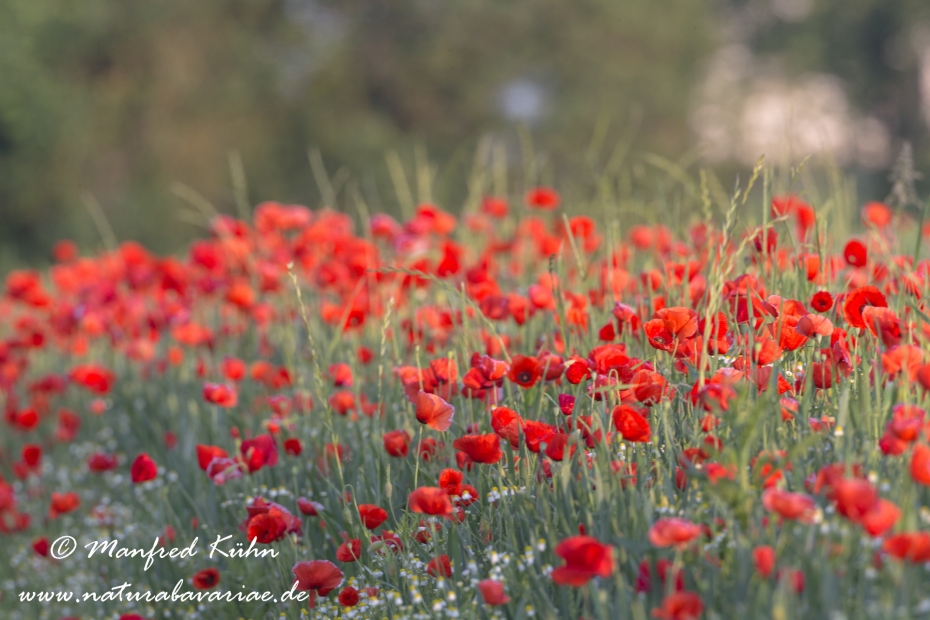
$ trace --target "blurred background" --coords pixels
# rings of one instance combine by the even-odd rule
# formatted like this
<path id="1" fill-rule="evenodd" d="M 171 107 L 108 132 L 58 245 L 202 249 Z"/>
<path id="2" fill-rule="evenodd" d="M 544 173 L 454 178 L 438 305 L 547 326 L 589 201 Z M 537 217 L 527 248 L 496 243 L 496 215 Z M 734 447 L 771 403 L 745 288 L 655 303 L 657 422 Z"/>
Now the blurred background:
<path id="1" fill-rule="evenodd" d="M 0 262 L 43 263 L 55 238 L 75 238 L 85 249 L 101 245 L 101 230 L 111 227 L 116 239 L 136 239 L 160 252 L 177 251 L 202 230 L 183 215 L 198 200 L 226 213 L 268 199 L 317 207 L 327 200 L 314 181 L 324 167 L 338 188 L 350 188 L 374 210 L 397 211 L 391 172 L 432 161 L 430 197 L 449 211 L 460 208 L 478 143 L 502 148 L 514 167 L 528 147 L 538 152 L 539 181 L 581 186 L 618 152 L 655 153 L 690 169 L 713 166 L 727 183 L 764 153 L 770 162 L 792 164 L 811 154 L 856 176 L 861 199 L 882 199 L 890 192 L 889 173 L 905 142 L 910 142 L 917 171 L 930 165 L 930 2 L 919 0 L 545 0 L 518 3 L 495 0 L 173 0 L 116 3 L 111 0 L 0 0 Z"/>

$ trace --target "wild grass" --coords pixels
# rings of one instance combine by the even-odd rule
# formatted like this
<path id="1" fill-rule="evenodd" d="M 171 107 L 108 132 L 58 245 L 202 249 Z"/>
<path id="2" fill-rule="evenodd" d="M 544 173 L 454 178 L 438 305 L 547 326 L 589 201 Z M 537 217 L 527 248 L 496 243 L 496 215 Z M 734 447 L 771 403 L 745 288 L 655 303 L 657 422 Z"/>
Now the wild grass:
<path id="1" fill-rule="evenodd" d="M 332 203 L 355 214 L 301 210 L 296 225 L 266 225 L 198 209 L 211 231 L 201 245 L 174 259 L 156 257 L 130 245 L 62 261 L 23 289 L 12 272 L 0 310 L 0 366 L 7 422 L 0 437 L 0 470 L 14 498 L 0 508 L 6 529 L 15 530 L 13 514 L 30 514 L 31 523 L 0 538 L 0 618 L 116 618 L 133 613 L 145 618 L 615 618 L 690 617 L 667 606 L 680 570 L 683 589 L 701 597 L 703 618 L 920 618 L 930 613 L 927 564 L 894 558 L 885 542 L 898 533 L 928 530 L 928 490 L 911 469 L 914 450 L 928 441 L 923 426 L 901 455 L 885 455 L 879 446 L 896 404 L 927 406 L 917 374 L 928 354 L 927 269 L 916 204 L 891 204 L 887 226 L 863 219 L 852 181 L 831 170 L 757 168 L 727 192 L 712 172 L 653 156 L 629 157 L 621 150 L 593 170 L 587 192 L 569 186 L 556 210 L 533 209 L 523 195 L 548 174 L 538 160 L 527 159 L 522 179 L 508 176 L 501 151 L 482 145 L 454 227 L 446 229 L 444 212 L 418 206 L 430 201 L 431 168 L 419 165 L 410 184 L 399 157 L 388 158 L 404 220 L 373 219 L 357 185 L 330 181 L 321 160 L 310 155 L 315 175 Z M 127 581 L 133 591 L 168 591 L 206 567 L 220 570 L 219 592 L 289 591 L 298 561 L 331 560 L 344 575 L 344 583 L 309 609 L 308 603 L 20 602 L 21 591 L 103 593 Z M 545 359 L 541 369 L 593 362 L 592 349 L 607 344 L 625 346 L 625 358 L 599 377 L 572 384 L 564 373 L 526 388 L 507 378 L 483 400 L 463 393 L 463 377 L 483 354 L 509 365 L 520 355 Z M 491 433 L 491 411 L 499 405 L 569 434 L 563 460 L 502 440 L 503 459 L 491 465 L 458 461 L 453 441 L 469 433 Z M 695 309 L 697 319 L 725 315 L 731 340 L 725 348 L 678 356 L 650 345 L 645 326 L 662 307 Z M 811 481 L 832 463 L 861 476 L 901 512 L 891 528 L 873 538 L 858 521 L 836 513 L 837 499 Z M 276 558 L 205 557 L 217 535 L 248 548 L 247 508 L 258 497 L 280 504 L 300 520 L 301 530 L 270 543 Z M 417 422 L 417 404 L 406 396 L 403 368 L 429 369 L 431 360 L 453 361 L 459 371 L 451 384 L 432 386 L 456 411 L 444 433 Z M 557 544 L 582 532 L 612 548 L 613 570 L 578 587 L 554 583 Z M 847 324 L 842 299 L 822 314 L 810 308 L 814 292 L 841 296 L 866 285 L 882 289 L 900 332 L 896 343 L 871 323 L 865 330 Z M 459 469 L 478 493 L 457 520 L 412 513 L 407 498 L 416 487 L 435 487 L 445 468 Z M 771 295 L 798 302 L 848 334 L 813 337 L 761 364 L 757 344 L 782 338 L 786 311 Z M 650 439 L 627 442 L 611 417 L 618 402 L 641 406 L 631 374 L 651 367 L 661 395 L 646 400 Z M 199 541 L 195 558 L 156 560 L 147 571 L 139 559 L 86 557 L 85 543 L 116 538 L 124 548 L 148 547 L 161 535 L 169 548 Z M 790 520 L 762 505 L 766 485 L 810 496 L 815 506 L 808 518 Z M 679 547 L 657 547 L 649 530 L 666 517 L 680 517 L 703 527 L 700 537 Z M 197 445 L 218 446 L 245 464 L 219 485 L 198 464 Z M 850 372 L 817 389 L 814 366 L 837 341 L 848 350 Z M 278 460 L 249 471 L 243 439 L 268 434 L 274 438 Z M 79 551 L 60 562 L 36 552 L 33 542 L 74 535 Z M 271 374 L 234 380 L 222 374 L 226 358 L 271 363 Z M 772 212 L 772 198 L 791 195 L 813 206 L 814 224 L 801 231 L 797 211 Z M 891 371 L 883 356 L 910 345 L 922 356 L 914 371 Z M 238 398 L 234 407 L 211 404 L 202 396 L 205 382 L 230 384 Z M 113 374 L 108 389 L 88 389 L 74 369 L 91 363 Z M 369 503 L 387 510 L 388 520 L 372 532 L 363 527 L 357 507 Z M 155 479 L 133 484 L 129 467 L 144 452 L 158 467 Z M 382 436 L 398 429 L 410 435 L 408 456 L 389 457 Z M 868 263 L 851 267 L 842 254 L 852 233 L 868 246 Z M 477 585 L 488 578 L 503 584 L 509 603 L 488 606 Z M 78 492 L 79 506 L 67 514 L 50 514 L 51 493 Z M 61 438 L 59 413 L 64 407 L 81 419 L 75 437 Z M 117 456 L 115 470 L 93 474 L 87 459 L 98 452 Z M 771 575 L 760 574 L 753 551 L 770 545 L 776 558 Z M 361 540 L 358 562 L 335 560 L 345 538 Z M 508 201 L 508 215 L 494 218 L 481 205 L 488 195 Z M 451 560 L 451 576 L 434 578 L 426 566 L 444 553 Z M 336 596 L 348 585 L 362 593 L 357 606 L 342 606 Z M 348 364 L 352 384 L 335 386 L 333 364 Z M 302 497 L 322 505 L 319 516 L 304 516 L 295 504 Z M 782 312 L 738 315 L 754 299 Z M 26 446 L 42 447 L 38 465 L 22 469 Z M 615 318 L 616 302 L 630 306 L 638 325 Z M 403 549 L 370 539 L 386 530 L 398 535 Z M 59 390 L 29 387 L 51 376 L 66 378 Z M 560 411 L 560 393 L 576 398 L 571 418 Z M 696 335 L 708 343 L 717 328 L 707 320 Z M 724 394 L 690 398 L 716 381 Z M 207 328 L 202 342 L 184 333 L 191 325 Z M 27 429 L 21 413 L 36 410 L 39 423 Z M 285 439 L 300 440 L 300 455 L 287 454 Z M 419 456 L 426 440 L 437 442 L 428 460 Z M 708 414 L 720 419 L 716 428 L 701 430 Z M 705 459 L 681 456 L 695 447 L 706 451 Z M 601 328 L 609 324 L 620 334 L 605 341 Z M 765 236 L 774 234 L 778 243 L 766 251 Z"/>

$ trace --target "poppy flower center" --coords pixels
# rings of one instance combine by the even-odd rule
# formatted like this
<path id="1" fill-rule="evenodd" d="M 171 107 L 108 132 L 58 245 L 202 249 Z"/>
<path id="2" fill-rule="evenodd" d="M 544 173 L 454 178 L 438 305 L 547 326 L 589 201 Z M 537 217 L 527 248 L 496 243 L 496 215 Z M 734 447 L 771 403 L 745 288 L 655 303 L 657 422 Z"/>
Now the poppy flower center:
<path id="1" fill-rule="evenodd" d="M 532 373 L 528 371 L 523 371 L 517 374 L 517 378 L 519 383 L 525 383 L 529 382 L 532 378 Z"/>

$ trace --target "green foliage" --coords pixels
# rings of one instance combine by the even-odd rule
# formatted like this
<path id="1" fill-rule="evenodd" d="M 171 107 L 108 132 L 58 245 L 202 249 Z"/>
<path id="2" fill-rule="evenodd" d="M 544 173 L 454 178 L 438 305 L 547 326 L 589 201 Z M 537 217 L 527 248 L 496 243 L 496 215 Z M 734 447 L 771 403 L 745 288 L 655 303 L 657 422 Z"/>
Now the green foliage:
<path id="1" fill-rule="evenodd" d="M 915 30 L 930 18 L 930 5 L 920 0 L 902 0 L 894 2 L 879 0 L 817 0 L 812 2 L 811 13 L 806 19 L 796 22 L 788 22 L 770 18 L 756 28 L 749 36 L 750 45 L 761 54 L 778 55 L 793 73 L 814 72 L 830 73 L 842 79 L 853 102 L 862 109 L 882 120 L 894 135 L 921 142 L 920 155 L 926 159 L 925 126 L 922 118 L 917 45 L 920 34 Z M 741 0 L 730 3 L 734 6 L 743 6 L 751 4 Z"/>
<path id="2" fill-rule="evenodd" d="M 0 191 L 0 245 L 30 261 L 47 254 L 51 240 L 68 235 L 90 245 L 100 241 L 80 197 L 87 190 L 100 202 L 119 239 L 136 238 L 159 250 L 175 250 L 198 231 L 175 216 L 182 203 L 170 190 L 176 181 L 197 190 L 220 209 L 234 211 L 228 154 L 240 153 L 251 196 L 312 204 L 320 200 L 307 165 L 307 147 L 318 147 L 331 171 L 370 172 L 358 182 L 371 197 L 390 185 L 384 155 L 395 148 L 406 158 L 421 143 L 436 160 L 450 162 L 437 179 L 435 200 L 460 192 L 475 140 L 487 131 L 507 136 L 508 148 L 518 149 L 513 120 L 501 115 L 500 90 L 513 80 L 529 80 L 543 89 L 546 113 L 532 128 L 533 137 L 551 153 L 548 162 L 567 175 L 591 144 L 596 127 L 600 144 L 611 145 L 630 130 L 630 118 L 635 112 L 641 144 L 654 151 L 679 152 L 689 143 L 684 118 L 699 59 L 711 48 L 710 13 L 700 2 L 669 0 L 660 12 L 652 1 L 556 0 L 517 4 L 478 0 L 450 3 L 345 1 L 325 2 L 223 0 L 144 2 L 9 1 L 0 4 Z"/>
<path id="3" fill-rule="evenodd" d="M 530 173 L 549 183 L 571 181 L 585 197 L 597 192 L 598 173 L 589 164 L 631 147 L 668 156 L 684 153 L 693 141 L 686 122 L 693 85 L 701 78 L 703 59 L 729 37 L 746 43 L 759 58 L 776 57 L 790 74 L 825 71 L 843 79 L 854 106 L 884 122 L 894 136 L 913 141 L 918 168 L 928 163 L 914 37 L 930 9 L 922 0 L 813 0 L 810 15 L 797 23 L 776 18 L 772 2 L 740 0 L 706 3 L 689 0 L 542 0 L 518 3 L 477 0 L 438 3 L 409 0 L 222 0 L 142 2 L 3 0 L 0 11 L 0 263 L 45 261 L 53 239 L 72 236 L 87 247 L 100 245 L 100 235 L 86 209 L 85 191 L 97 200 L 119 239 L 135 238 L 160 251 L 176 250 L 201 231 L 177 215 L 186 204 L 171 190 L 178 182 L 200 193 L 219 210 L 229 212 L 260 197 L 317 206 L 325 201 L 307 165 L 307 147 L 319 149 L 330 173 L 337 172 L 336 191 L 357 192 L 373 209 L 398 210 L 384 154 L 395 149 L 408 166 L 418 148 L 444 166 L 434 170 L 429 198 L 446 205 L 463 192 L 476 142 L 486 135 L 498 140 L 512 165 L 528 146 L 501 105 L 502 90 L 516 82 L 539 88 L 543 107 L 524 135 L 543 151 Z M 240 159 L 247 183 L 237 197 L 231 177 L 230 156 Z M 881 174 L 863 178 L 868 193 L 879 199 L 887 189 Z M 733 33 L 718 36 L 725 23 Z"/>

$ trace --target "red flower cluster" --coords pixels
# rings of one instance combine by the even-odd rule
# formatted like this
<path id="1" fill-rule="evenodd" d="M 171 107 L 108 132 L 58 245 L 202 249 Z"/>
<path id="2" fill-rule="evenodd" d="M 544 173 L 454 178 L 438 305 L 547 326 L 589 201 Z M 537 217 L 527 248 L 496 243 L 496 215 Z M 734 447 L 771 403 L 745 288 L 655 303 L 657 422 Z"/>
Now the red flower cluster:
<path id="1" fill-rule="evenodd" d="M 471 588 L 462 604 L 525 605 L 535 594 L 521 591 L 520 576 L 552 565 L 551 579 L 525 578 L 529 588 L 573 587 L 612 591 L 632 583 L 658 619 L 697 619 L 712 605 L 717 617 L 763 607 L 771 587 L 735 602 L 705 589 L 726 582 L 742 597 L 749 579 L 779 582 L 778 596 L 804 597 L 806 588 L 833 586 L 859 568 L 845 533 L 874 538 L 875 571 L 889 558 L 915 563 L 930 562 L 930 533 L 917 530 L 914 512 L 930 482 L 930 421 L 925 410 L 930 381 L 929 261 L 899 248 L 895 225 L 907 216 L 872 202 L 860 212 L 865 229 L 854 239 L 834 240 L 817 210 L 797 196 L 775 196 L 762 228 L 719 230 L 706 221 L 675 234 L 666 226 L 635 223 L 614 236 L 591 216 L 561 216 L 562 197 L 550 187 L 533 187 L 516 210 L 503 197 L 477 197 L 459 218 L 433 204 L 419 204 L 404 221 L 376 213 L 359 232 L 347 214 L 274 203 L 258 205 L 251 222 L 218 215 L 183 256 L 158 257 L 131 241 L 98 256 L 81 256 L 73 244 L 60 245 L 49 273 L 17 270 L 7 275 L 0 304 L 0 388 L 6 432 L 0 435 L 0 532 L 38 563 L 54 561 L 52 537 L 63 522 L 112 529 L 128 511 L 166 547 L 185 526 L 172 510 L 150 515 L 157 499 L 193 519 L 190 530 L 215 529 L 227 510 L 246 512 L 237 541 L 291 552 L 294 589 L 330 611 L 367 606 L 384 586 L 392 588 L 386 614 L 408 596 L 404 579 L 442 593 L 443 606 Z M 578 615 L 614 599 L 590 592 L 548 598 Z M 830 579 L 807 579 L 814 539 L 829 561 Z M 222 587 L 218 567 L 185 574 L 198 591 Z M 221 564 L 225 585 L 235 563 Z"/>

